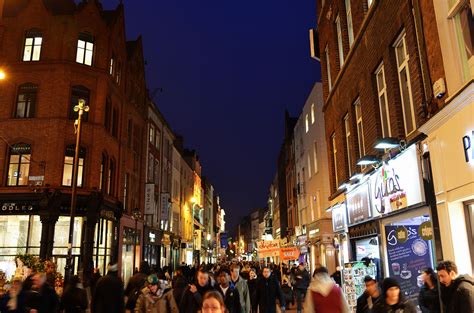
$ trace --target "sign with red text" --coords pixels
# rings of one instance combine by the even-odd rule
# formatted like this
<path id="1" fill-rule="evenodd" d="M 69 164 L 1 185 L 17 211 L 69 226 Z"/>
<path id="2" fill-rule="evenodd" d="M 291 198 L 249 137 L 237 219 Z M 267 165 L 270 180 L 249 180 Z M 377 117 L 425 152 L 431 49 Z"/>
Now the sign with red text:
<path id="1" fill-rule="evenodd" d="M 270 257 L 279 256 L 280 254 L 280 241 L 278 240 L 263 240 L 257 242 L 257 246 L 258 254 L 259 258 L 263 258 Z"/>
<path id="2" fill-rule="evenodd" d="M 285 261 L 296 260 L 299 258 L 300 254 L 300 252 L 298 248 L 294 247 L 288 247 L 284 248 L 281 248 L 280 251 L 280 257 L 282 261 Z"/>

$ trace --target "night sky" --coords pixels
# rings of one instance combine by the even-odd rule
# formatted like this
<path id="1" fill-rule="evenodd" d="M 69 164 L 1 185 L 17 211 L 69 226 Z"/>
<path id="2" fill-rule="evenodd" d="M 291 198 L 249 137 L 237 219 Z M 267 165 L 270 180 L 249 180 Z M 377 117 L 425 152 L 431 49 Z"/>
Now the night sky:
<path id="1" fill-rule="evenodd" d="M 186 146 L 197 150 L 200 156 L 204 175 L 208 177 L 221 198 L 221 205 L 227 212 L 227 230 L 232 231 L 241 218 L 256 208 L 266 206 L 266 199 L 269 187 L 276 169 L 276 161 L 283 137 L 285 108 L 294 116 L 299 114 L 314 82 L 320 80 L 320 68 L 318 62 L 310 58 L 308 29 L 316 25 L 316 0 L 166 0 L 124 0 L 127 39 L 135 39 L 140 33 L 143 37 L 148 87 L 150 91 L 161 88 L 154 98 L 159 108 L 171 125 L 174 131 L 184 136 Z M 114 8 L 120 0 L 102 0 L 105 9 Z"/>

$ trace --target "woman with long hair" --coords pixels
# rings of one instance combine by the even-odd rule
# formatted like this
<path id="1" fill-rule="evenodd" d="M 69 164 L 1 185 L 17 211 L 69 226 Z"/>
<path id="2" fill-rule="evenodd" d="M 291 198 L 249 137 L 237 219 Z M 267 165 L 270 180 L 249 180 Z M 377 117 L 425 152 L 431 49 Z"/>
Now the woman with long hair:
<path id="1" fill-rule="evenodd" d="M 202 313 L 228 313 L 227 309 L 225 305 L 224 300 L 221 294 L 217 291 L 208 291 L 204 296 L 203 300 L 202 309 Z"/>
<path id="2" fill-rule="evenodd" d="M 424 283 L 420 290 L 419 297 L 419 305 L 422 313 L 437 313 L 441 312 L 440 307 L 439 295 L 437 278 L 436 274 L 432 268 L 426 268 L 422 270 L 422 278 Z"/>

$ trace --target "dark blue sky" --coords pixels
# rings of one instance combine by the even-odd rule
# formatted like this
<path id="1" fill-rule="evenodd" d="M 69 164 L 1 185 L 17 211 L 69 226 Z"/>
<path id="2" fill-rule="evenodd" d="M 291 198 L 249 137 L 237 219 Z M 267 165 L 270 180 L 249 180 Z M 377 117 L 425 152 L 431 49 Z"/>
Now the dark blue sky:
<path id="1" fill-rule="evenodd" d="M 229 231 L 233 229 L 240 219 L 254 208 L 265 206 L 268 189 L 275 171 L 278 152 L 282 141 L 285 108 L 294 116 L 299 113 L 314 82 L 320 79 L 319 63 L 310 58 L 308 29 L 314 27 L 316 19 L 316 0 L 142 0 L 124 0 L 126 19 L 127 39 L 133 39 L 142 33 L 147 67 L 148 89 L 163 88 L 163 92 L 156 95 L 155 101 L 176 132 L 184 136 L 186 146 L 197 150 L 201 158 L 203 174 L 208 177 L 221 197 L 221 204 L 227 213 Z M 113 8 L 120 0 L 103 0 L 104 8 Z"/>

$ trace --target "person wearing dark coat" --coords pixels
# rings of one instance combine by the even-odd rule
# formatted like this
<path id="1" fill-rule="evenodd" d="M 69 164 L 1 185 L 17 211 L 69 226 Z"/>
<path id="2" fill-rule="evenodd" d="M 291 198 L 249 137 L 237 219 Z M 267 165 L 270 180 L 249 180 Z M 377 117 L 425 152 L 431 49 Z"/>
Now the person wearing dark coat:
<path id="1" fill-rule="evenodd" d="M 22 284 L 21 279 L 14 278 L 11 286 L 7 293 L 0 299 L 0 313 L 25 313 L 25 292 L 22 288 Z"/>
<path id="2" fill-rule="evenodd" d="M 219 283 L 216 289 L 220 292 L 224 299 L 224 302 L 227 309 L 228 313 L 242 313 L 242 306 L 241 306 L 239 290 L 234 286 L 236 285 L 230 283 L 230 271 L 226 268 L 221 268 L 218 273 L 218 281 Z"/>
<path id="3" fill-rule="evenodd" d="M 391 278 L 385 278 L 382 284 L 382 298 L 375 304 L 373 309 L 373 313 L 397 313 L 401 312 L 406 313 L 417 313 L 416 306 L 412 302 L 405 298 L 401 292 L 399 283 L 395 279 Z"/>
<path id="4" fill-rule="evenodd" d="M 303 299 L 308 289 L 311 278 L 309 273 L 306 268 L 305 269 L 304 263 L 300 263 L 296 269 L 295 268 L 293 276 L 295 282 L 293 286 L 296 294 L 297 308 L 297 313 L 301 313 L 302 309 L 302 307 Z"/>
<path id="5" fill-rule="evenodd" d="M 257 297 L 256 295 L 259 311 L 259 313 L 276 313 L 276 300 L 278 299 L 280 303 L 281 311 L 284 312 L 286 304 L 285 301 L 284 296 L 280 287 L 279 283 L 272 274 L 269 267 L 264 267 L 263 269 L 262 276 L 257 283 Z"/>
<path id="6" fill-rule="evenodd" d="M 256 271 L 253 267 L 249 272 L 249 280 L 247 281 L 248 285 L 250 298 L 251 306 L 251 311 L 252 313 L 256 313 L 258 312 L 257 293 L 257 276 Z"/>
<path id="7" fill-rule="evenodd" d="M 90 282 L 90 294 L 92 295 L 94 294 L 96 285 L 98 281 L 102 276 L 101 276 L 99 268 L 94 268 L 94 269 Z"/>
<path id="8" fill-rule="evenodd" d="M 173 276 L 172 282 L 173 294 L 175 301 L 179 304 L 181 300 L 185 290 L 188 284 L 186 277 L 184 275 L 182 268 L 177 268 Z"/>
<path id="9" fill-rule="evenodd" d="M 139 296 L 145 284 L 147 278 L 151 273 L 150 268 L 147 261 L 142 261 L 140 267 L 140 271 L 134 274 L 129 280 L 126 288 L 124 292 L 126 299 L 126 304 L 125 309 L 133 311 Z"/>
<path id="10" fill-rule="evenodd" d="M 117 264 L 108 264 L 108 271 L 107 275 L 103 276 L 97 283 L 94 294 L 92 299 L 91 310 L 92 313 L 107 313 L 111 312 L 118 313 L 125 313 L 124 290 L 122 281 L 118 275 L 118 269 Z"/>
<path id="11" fill-rule="evenodd" d="M 445 313 L 470 313 L 474 312 L 474 279 L 468 275 L 458 275 L 457 265 L 451 261 L 443 261 L 438 264 L 437 269 L 439 281 L 441 285 L 441 292 L 443 303 Z"/>
<path id="12" fill-rule="evenodd" d="M 59 299 L 54 289 L 46 283 L 47 278 L 45 273 L 36 273 L 33 277 L 33 285 L 31 290 L 26 292 L 25 297 L 25 304 L 26 312 L 31 312 L 29 311 L 33 309 L 40 313 L 54 313 L 58 312 L 59 306 Z"/>
<path id="13" fill-rule="evenodd" d="M 364 277 L 365 289 L 364 293 L 357 299 L 356 313 L 371 313 L 374 306 L 381 297 L 381 291 L 379 290 L 377 281 L 371 276 Z"/>
<path id="14" fill-rule="evenodd" d="M 182 297 L 179 304 L 179 309 L 180 313 L 196 313 L 201 310 L 202 304 L 202 300 L 205 293 L 211 290 L 215 290 L 210 282 L 209 275 L 207 271 L 201 268 L 197 271 L 195 284 L 191 284 L 185 289 Z"/>
<path id="15" fill-rule="evenodd" d="M 88 305 L 87 293 L 82 287 L 79 277 L 76 275 L 71 278 L 70 283 L 65 289 L 62 295 L 61 300 L 60 309 L 65 313 L 82 313 L 86 312 Z"/>
<path id="16" fill-rule="evenodd" d="M 418 301 L 420 309 L 421 309 L 422 313 L 441 313 L 440 304 L 438 286 L 436 275 L 432 268 L 427 268 L 422 271 L 422 276 L 424 283 L 420 290 Z"/>

